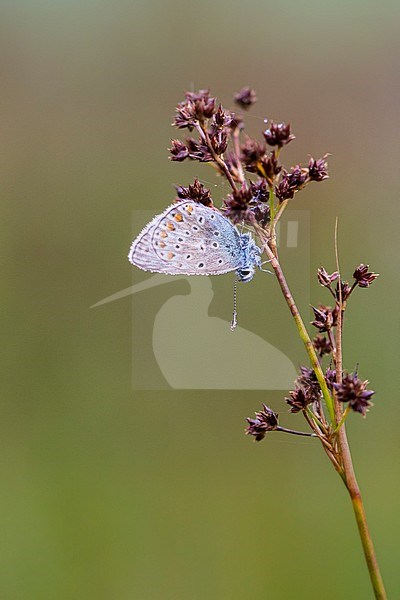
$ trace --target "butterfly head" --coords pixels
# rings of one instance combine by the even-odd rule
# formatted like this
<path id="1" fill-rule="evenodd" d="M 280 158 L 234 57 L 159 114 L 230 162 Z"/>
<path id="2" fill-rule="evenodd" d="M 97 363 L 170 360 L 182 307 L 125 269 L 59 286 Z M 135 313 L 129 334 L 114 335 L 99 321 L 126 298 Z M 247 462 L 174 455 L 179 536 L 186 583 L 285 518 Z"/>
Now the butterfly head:
<path id="1" fill-rule="evenodd" d="M 236 270 L 237 276 L 239 281 L 246 283 L 252 280 L 254 276 L 256 267 L 261 268 L 261 249 L 256 244 L 250 234 L 246 233 L 241 234 L 241 239 L 243 254 L 243 263 L 241 267 Z"/>

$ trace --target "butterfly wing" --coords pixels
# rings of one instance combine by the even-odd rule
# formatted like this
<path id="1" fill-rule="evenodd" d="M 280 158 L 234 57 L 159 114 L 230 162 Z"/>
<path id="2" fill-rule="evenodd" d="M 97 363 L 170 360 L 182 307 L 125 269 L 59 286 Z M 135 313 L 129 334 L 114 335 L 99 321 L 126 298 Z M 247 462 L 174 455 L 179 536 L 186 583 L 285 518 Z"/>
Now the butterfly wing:
<path id="1" fill-rule="evenodd" d="M 142 231 L 132 244 L 128 257 L 131 263 L 144 270 L 169 274 L 204 275 L 221 274 L 238 269 L 242 266 L 243 256 L 240 236 L 237 230 L 228 219 L 215 210 L 191 201 L 184 201 L 170 205 L 163 213 L 154 218 Z"/>

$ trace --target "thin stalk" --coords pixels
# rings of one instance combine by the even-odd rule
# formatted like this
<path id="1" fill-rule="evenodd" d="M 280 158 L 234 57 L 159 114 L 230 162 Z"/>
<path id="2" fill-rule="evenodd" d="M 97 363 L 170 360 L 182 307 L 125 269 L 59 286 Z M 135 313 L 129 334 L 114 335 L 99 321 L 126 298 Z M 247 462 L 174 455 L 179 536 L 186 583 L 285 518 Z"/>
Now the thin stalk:
<path id="1" fill-rule="evenodd" d="M 245 182 L 245 178 L 243 170 L 242 163 L 240 157 L 240 131 L 238 127 L 233 131 L 233 144 L 235 155 L 237 159 L 238 169 L 238 174 L 240 181 L 241 185 Z"/>
<path id="2" fill-rule="evenodd" d="M 198 122 L 196 128 L 200 136 L 206 144 L 214 160 L 219 166 L 225 175 L 229 183 L 234 191 L 238 190 L 231 174 L 225 162 L 215 151 L 213 147 L 209 136 L 204 124 Z"/>
<path id="3" fill-rule="evenodd" d="M 359 532 L 363 547 L 364 553 L 368 568 L 372 585 L 376 600 L 387 600 L 384 584 L 381 576 L 372 541 L 369 531 L 362 499 L 360 495 L 352 494 L 349 489 Z M 339 430 L 342 431 L 343 427 Z"/>
<path id="4" fill-rule="evenodd" d="M 319 429 L 321 429 L 322 432 L 324 428 L 324 426 L 323 424 L 314 413 L 313 411 L 308 408 L 310 407 L 306 407 L 306 412 L 310 418 L 311 419 L 314 421 L 315 425 L 317 425 Z"/>
<path id="5" fill-rule="evenodd" d="M 340 421 L 333 432 L 335 435 L 342 426 L 346 420 L 351 410 L 350 406 L 348 406 L 345 410 L 342 417 Z"/>
<path id="6" fill-rule="evenodd" d="M 334 421 L 335 416 L 332 398 L 330 393 L 317 355 L 309 335 L 287 283 L 279 262 L 274 253 L 265 239 L 264 233 L 262 229 L 258 227 L 257 231 L 261 232 L 260 236 L 263 241 L 263 246 L 270 260 L 271 265 L 276 275 L 282 291 L 293 317 L 300 336 L 304 344 L 312 366 L 317 378 L 327 407 L 332 421 Z"/>
<path id="7" fill-rule="evenodd" d="M 269 188 L 269 197 L 270 217 L 271 237 L 273 236 L 271 235 L 276 233 L 274 231 L 275 227 L 275 209 L 274 194 L 274 190 L 272 185 L 270 185 Z"/>
<path id="8" fill-rule="evenodd" d="M 344 479 L 343 480 L 349 492 L 368 569 L 372 586 L 377 600 L 386 600 L 386 594 L 383 581 L 380 572 L 371 536 L 369 530 L 364 507 L 359 486 L 355 474 L 344 422 L 345 415 L 342 416 L 342 408 L 334 393 L 335 414 L 337 421 L 337 435 L 339 451 L 342 459 Z M 336 379 L 337 383 L 342 383 L 343 359 L 343 349 L 342 345 L 344 309 L 341 286 L 341 279 L 338 249 L 338 222 L 336 219 L 335 232 L 335 246 L 336 268 L 339 273 L 338 314 L 338 321 L 336 329 L 336 355 L 335 359 L 336 373 Z"/>
<path id="9" fill-rule="evenodd" d="M 292 434 L 295 435 L 311 437 L 318 437 L 315 433 L 303 432 L 293 430 L 279 426 L 276 429 L 276 431 L 279 431 Z"/>
<path id="10" fill-rule="evenodd" d="M 329 441 L 326 436 L 326 432 L 322 431 L 312 418 L 311 419 L 312 411 L 303 411 L 303 415 L 308 423 L 311 429 L 315 431 L 317 436 L 321 442 L 323 449 L 332 463 L 335 469 L 342 478 L 343 476 L 343 472 L 342 468 L 337 459 L 334 446 Z"/>
<path id="11" fill-rule="evenodd" d="M 334 363 L 336 364 L 336 344 L 335 337 L 333 333 L 332 329 L 329 329 L 327 333 L 328 333 L 328 338 L 331 344 L 332 348 L 332 355 Z"/>
<path id="12" fill-rule="evenodd" d="M 278 212 L 276 214 L 274 223 L 275 227 L 281 217 L 289 201 L 290 200 L 285 200 L 280 203 Z"/>

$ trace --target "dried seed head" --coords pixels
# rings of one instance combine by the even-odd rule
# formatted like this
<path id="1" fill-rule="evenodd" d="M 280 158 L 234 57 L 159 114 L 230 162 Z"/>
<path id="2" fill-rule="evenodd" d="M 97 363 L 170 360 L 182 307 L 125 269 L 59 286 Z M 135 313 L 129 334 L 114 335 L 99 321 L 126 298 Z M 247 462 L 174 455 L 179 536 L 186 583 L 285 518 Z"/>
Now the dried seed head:
<path id="1" fill-rule="evenodd" d="M 322 336 L 318 335 L 313 340 L 313 344 L 318 354 L 321 358 L 325 355 L 329 355 L 332 351 L 332 345 L 330 341 L 326 336 Z"/>
<path id="2" fill-rule="evenodd" d="M 319 305 L 318 307 L 311 307 L 314 313 L 315 319 L 310 323 L 318 329 L 320 333 L 328 331 L 337 324 L 337 311 L 336 306 L 333 310 L 330 306 Z"/>
<path id="3" fill-rule="evenodd" d="M 255 413 L 255 419 L 248 418 L 246 419 L 249 424 L 245 430 L 245 434 L 254 436 L 255 441 L 261 441 L 265 436 L 268 431 L 272 431 L 278 429 L 278 414 L 273 411 L 267 406 L 263 403 L 263 410 Z"/>
<path id="4" fill-rule="evenodd" d="M 216 99 L 210 96 L 209 90 L 200 90 L 197 92 L 185 92 L 186 100 L 181 102 L 177 105 L 175 118 L 173 124 L 178 128 L 187 128 L 191 131 L 197 122 L 202 122 L 206 119 L 212 117 L 215 112 Z"/>
<path id="5" fill-rule="evenodd" d="M 233 223 L 238 223 L 243 221 L 253 225 L 255 218 L 253 213 L 251 204 L 253 197 L 251 189 L 247 183 L 243 183 L 241 188 L 235 190 L 230 193 L 224 201 L 226 208 L 225 214 L 231 219 Z"/>
<path id="6" fill-rule="evenodd" d="M 252 209 L 255 221 L 263 228 L 267 228 L 266 227 L 270 222 L 270 208 L 268 204 L 263 204 L 265 205 L 258 205 L 253 208 Z"/>
<path id="7" fill-rule="evenodd" d="M 311 397 L 307 394 L 306 390 L 301 387 L 296 387 L 294 391 L 289 391 L 289 397 L 285 397 L 285 401 L 290 407 L 290 413 L 297 413 L 306 409 L 309 404 L 313 403 L 315 399 Z"/>
<path id="8" fill-rule="evenodd" d="M 275 192 L 278 199 L 281 203 L 285 200 L 293 198 L 296 192 L 303 188 L 309 180 L 307 169 L 301 167 L 301 165 L 292 166 L 290 173 L 284 170 L 280 182 L 275 188 Z"/>
<path id="9" fill-rule="evenodd" d="M 296 138 L 291 132 L 290 124 L 280 123 L 275 123 L 271 121 L 269 128 L 265 130 L 263 134 L 266 141 L 268 145 L 273 146 L 282 147 L 291 141 Z"/>
<path id="10" fill-rule="evenodd" d="M 213 206 L 213 202 L 212 200 L 210 191 L 206 187 L 201 184 L 197 178 L 195 178 L 194 183 L 187 187 L 181 186 L 175 186 L 179 200 L 191 200 L 209 207 Z"/>
<path id="11" fill-rule="evenodd" d="M 252 195 L 252 202 L 251 200 L 252 209 L 256 222 L 264 228 L 267 226 L 270 221 L 270 208 L 268 203 L 269 197 L 269 190 L 265 179 L 260 178 L 254 182 L 250 182 L 250 188 Z"/>
<path id="12" fill-rule="evenodd" d="M 257 203 L 264 203 L 268 202 L 269 198 L 269 189 L 266 182 L 264 178 L 259 178 L 254 182 L 250 182 L 250 187 L 253 197 L 253 201 Z"/>
<path id="13" fill-rule="evenodd" d="M 279 162 L 276 155 L 275 151 L 272 151 L 270 155 L 262 157 L 258 168 L 257 173 L 263 177 L 265 177 L 269 185 L 272 185 L 276 177 L 282 170 L 282 166 Z"/>
<path id="14" fill-rule="evenodd" d="M 366 389 L 369 383 L 368 380 L 363 381 L 359 379 L 358 375 L 354 372 L 349 374 L 345 374 L 341 383 L 334 383 L 333 386 L 336 391 L 336 396 L 339 401 L 344 403 L 348 402 L 350 407 L 356 412 L 358 412 L 364 416 L 372 404 L 369 399 L 374 395 L 374 391 Z"/>
<path id="15" fill-rule="evenodd" d="M 170 154 L 171 154 L 170 159 L 172 161 L 176 161 L 180 162 L 184 160 L 189 157 L 188 149 L 182 141 L 174 138 L 171 142 L 171 148 L 169 148 Z"/>
<path id="16" fill-rule="evenodd" d="M 189 137 L 186 138 L 186 142 L 188 153 L 188 157 L 193 160 L 197 160 L 200 162 L 209 162 L 213 161 L 213 157 L 208 147 L 199 140 Z"/>
<path id="17" fill-rule="evenodd" d="M 291 172 L 287 176 L 289 180 L 289 184 L 291 188 L 296 189 L 300 189 L 308 180 L 308 173 L 307 169 L 302 168 L 301 165 L 297 165 L 291 168 Z"/>
<path id="18" fill-rule="evenodd" d="M 262 158 L 265 154 L 265 145 L 259 143 L 254 139 L 246 135 L 245 142 L 240 147 L 241 156 L 241 160 L 244 164 L 247 171 L 252 172 L 257 172 L 257 166 Z"/>
<path id="19" fill-rule="evenodd" d="M 308 168 L 308 171 L 310 180 L 319 182 L 329 178 L 327 167 L 327 162 L 326 160 L 329 155 L 327 154 L 322 157 L 323 158 L 317 159 L 310 157 Z"/>
<path id="20" fill-rule="evenodd" d="M 372 282 L 380 275 L 372 272 L 368 272 L 369 266 L 370 265 L 360 264 L 354 272 L 353 276 L 358 286 L 364 288 L 369 287 Z"/>
<path id="21" fill-rule="evenodd" d="M 220 104 L 212 119 L 212 126 L 214 127 L 221 128 L 230 127 L 232 123 L 234 116 L 230 111 L 224 110 L 221 104 Z"/>
<path id="22" fill-rule="evenodd" d="M 248 86 L 244 87 L 238 92 L 234 94 L 234 101 L 243 109 L 247 109 L 251 107 L 257 100 L 256 91 Z"/>
<path id="23" fill-rule="evenodd" d="M 321 285 L 325 287 L 329 288 L 333 281 L 335 281 L 339 276 L 339 272 L 337 271 L 333 272 L 330 276 L 328 273 L 325 269 L 326 268 L 322 267 L 318 269 L 317 274 L 318 280 Z"/>
<path id="24" fill-rule="evenodd" d="M 282 202 L 293 198 L 296 190 L 291 188 L 290 185 L 289 180 L 287 176 L 287 171 L 284 170 L 281 180 L 275 188 L 275 194 L 280 203 Z"/>
<path id="25" fill-rule="evenodd" d="M 328 388 L 332 391 L 334 390 L 333 386 L 336 381 L 336 370 L 329 367 L 328 367 L 325 373 L 325 378 Z"/>
<path id="26" fill-rule="evenodd" d="M 321 391 L 319 383 L 316 375 L 313 369 L 303 366 L 299 367 L 301 373 L 296 380 L 296 386 L 301 388 L 305 391 L 306 395 L 310 402 L 313 402 L 319 399 L 321 395 Z"/>
<path id="27" fill-rule="evenodd" d="M 339 282 L 337 282 L 336 286 L 335 295 L 338 301 L 340 301 L 340 295 L 341 297 L 342 302 L 345 302 L 349 297 L 352 291 L 352 289 L 348 282 L 341 280 L 339 289 Z M 340 289 L 341 293 L 339 291 Z"/>
<path id="28" fill-rule="evenodd" d="M 212 146 L 216 154 L 220 155 L 224 153 L 227 147 L 228 143 L 228 137 L 227 132 L 223 129 L 217 129 L 209 133 L 210 138 Z"/>

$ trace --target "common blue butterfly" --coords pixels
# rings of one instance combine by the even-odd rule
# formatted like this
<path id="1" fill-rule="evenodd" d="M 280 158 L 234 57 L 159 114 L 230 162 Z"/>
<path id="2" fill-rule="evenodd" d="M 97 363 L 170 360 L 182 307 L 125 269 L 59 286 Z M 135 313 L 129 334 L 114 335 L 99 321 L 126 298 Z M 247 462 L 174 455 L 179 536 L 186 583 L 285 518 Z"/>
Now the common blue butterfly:
<path id="1" fill-rule="evenodd" d="M 132 243 L 128 257 L 131 263 L 143 270 L 174 275 L 219 275 L 236 270 L 238 281 L 247 282 L 253 278 L 256 266 L 261 269 L 261 251 L 249 233 L 242 233 L 224 216 L 216 210 L 190 200 L 185 200 L 168 206 L 161 214 L 154 217 L 146 226 Z"/>

